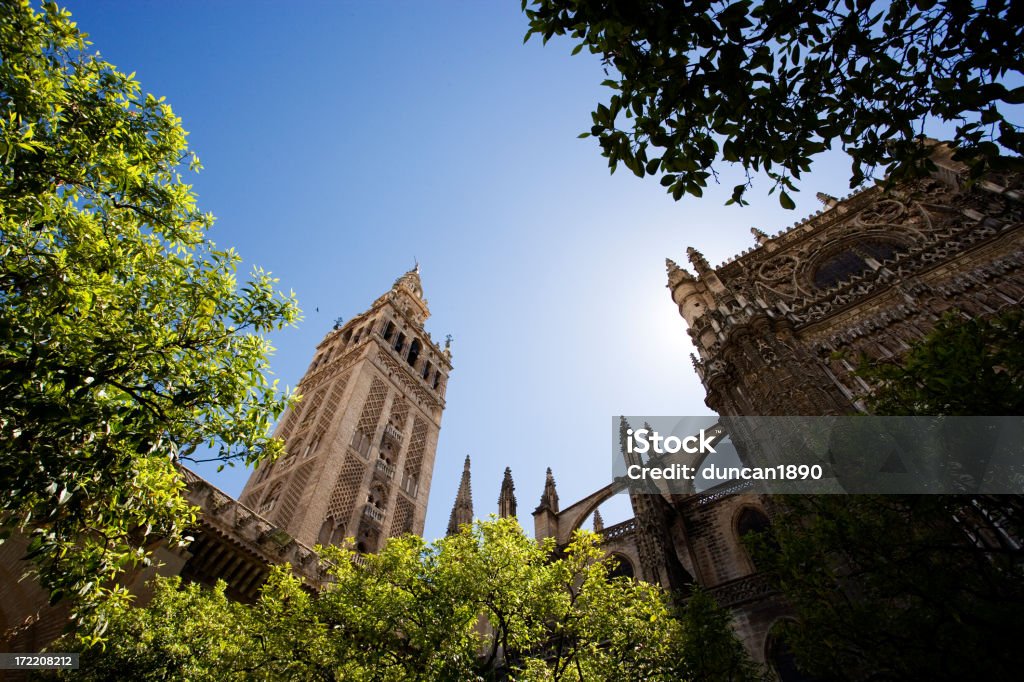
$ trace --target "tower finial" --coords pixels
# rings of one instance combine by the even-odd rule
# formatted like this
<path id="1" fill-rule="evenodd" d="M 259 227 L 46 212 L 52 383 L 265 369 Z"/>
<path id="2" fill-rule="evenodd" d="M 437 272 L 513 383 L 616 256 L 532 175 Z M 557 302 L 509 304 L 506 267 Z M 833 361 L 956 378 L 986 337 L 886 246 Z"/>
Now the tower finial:
<path id="1" fill-rule="evenodd" d="M 770 237 L 764 232 L 755 227 L 751 227 L 750 230 L 756 241 L 758 245 L 763 245 L 770 240 Z"/>
<path id="2" fill-rule="evenodd" d="M 828 194 L 821 192 L 816 192 L 816 198 L 824 205 L 826 209 L 830 209 L 839 203 L 837 198 Z"/>
<path id="3" fill-rule="evenodd" d="M 473 522 L 473 507 L 471 489 L 470 456 L 467 454 L 459 487 L 451 513 L 446 536 L 458 534 L 462 526 Z"/>
<path id="4" fill-rule="evenodd" d="M 517 508 L 517 504 L 514 492 L 514 485 L 510 467 L 506 467 L 498 500 L 498 514 L 500 518 L 516 517 Z"/>
<path id="5" fill-rule="evenodd" d="M 677 263 L 671 259 L 666 258 L 666 268 L 668 276 L 668 288 L 673 289 L 682 283 L 688 281 L 693 283 L 694 279 L 690 273 L 679 267 Z"/>
<path id="6" fill-rule="evenodd" d="M 599 509 L 594 511 L 593 520 L 593 529 L 595 533 L 601 533 L 604 529 L 604 522 Z"/>
<path id="7" fill-rule="evenodd" d="M 697 271 L 700 276 L 712 270 L 708 262 L 701 252 L 692 247 L 688 247 L 686 252 L 691 263 Z"/>
<path id="8" fill-rule="evenodd" d="M 631 427 L 631 426 L 624 416 L 620 416 L 619 432 L 620 440 L 620 452 L 625 454 L 627 450 L 627 432 Z"/>
<path id="9" fill-rule="evenodd" d="M 554 480 L 551 468 L 547 467 L 544 491 L 541 497 L 540 504 L 537 510 L 546 508 L 555 513 L 559 512 L 558 501 L 558 497 Z"/>

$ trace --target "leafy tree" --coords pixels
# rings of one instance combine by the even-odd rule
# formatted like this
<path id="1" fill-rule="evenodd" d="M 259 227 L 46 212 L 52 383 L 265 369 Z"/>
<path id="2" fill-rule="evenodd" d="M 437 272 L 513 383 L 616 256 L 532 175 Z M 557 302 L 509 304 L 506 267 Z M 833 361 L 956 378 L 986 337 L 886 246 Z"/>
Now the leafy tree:
<path id="1" fill-rule="evenodd" d="M 584 679 L 672 679 L 677 664 L 670 643 L 678 638 L 680 623 L 672 618 L 660 589 L 648 584 L 609 577 L 610 566 L 593 534 L 580 532 L 557 559 L 552 560 L 553 543 L 529 540 L 513 519 L 479 523 L 429 547 L 413 536 L 391 541 L 382 553 L 365 557 L 365 567 L 356 564 L 348 550 L 332 548 L 328 554 L 337 566 L 333 589 L 324 596 L 322 617 L 340 636 L 336 657 L 357 661 L 384 679 L 456 679 L 491 678 L 503 671 L 521 679 L 579 680 Z M 382 656 L 379 643 L 390 642 Z"/>
<path id="2" fill-rule="evenodd" d="M 685 662 L 688 679 L 697 680 L 714 680 L 720 682 L 735 682 L 764 679 L 765 675 L 752 660 L 731 628 L 731 616 L 728 610 L 721 608 L 705 590 L 697 588 L 685 604 L 683 618 L 685 625 L 678 654 L 680 660 Z"/>
<path id="3" fill-rule="evenodd" d="M 800 666 L 821 679 L 838 680 L 882 679 L 895 680 L 1016 679 L 1023 663 L 1018 639 L 1024 625 L 1024 574 L 1020 549 L 1011 538 L 1023 530 L 1020 499 L 942 495 L 898 496 L 788 496 L 781 500 L 772 531 L 773 547 L 763 537 L 755 542 L 754 553 L 758 566 L 773 573 L 797 619 L 783 623 L 780 634 Z"/>
<path id="4" fill-rule="evenodd" d="M 1017 640 L 1024 626 L 1024 552 L 1019 541 L 1024 537 L 1024 504 L 1020 496 L 852 496 L 776 497 L 777 514 L 772 533 L 752 540 L 757 563 L 773 573 L 798 619 L 783 626 L 782 636 L 802 666 L 824 679 L 863 679 L 867 673 L 886 679 L 1013 679 L 1024 664 Z M 912 347 L 898 363 L 862 364 L 861 376 L 874 384 L 869 406 L 878 415 L 948 415 L 955 416 L 1021 414 L 1024 403 L 1024 328 L 1019 308 L 991 318 L 967 320 L 956 314 L 947 315 L 926 338 Z"/>
<path id="5" fill-rule="evenodd" d="M 715 661 L 743 661 L 742 647 L 729 628 L 727 617 L 705 595 L 679 618 L 673 616 L 659 588 L 624 578 L 609 579 L 610 565 L 593 533 L 579 533 L 562 555 L 553 558 L 551 541 L 539 544 L 527 538 L 514 520 L 484 521 L 429 546 L 413 535 L 391 540 L 381 553 L 358 558 L 345 548 L 323 548 L 333 565 L 330 588 L 311 598 L 285 569 L 276 570 L 257 603 L 250 607 L 226 602 L 222 588 L 207 592 L 192 585 L 180 591 L 177 579 L 157 581 L 156 597 L 148 607 L 135 609 L 119 603 L 109 607 L 110 634 L 105 649 L 88 648 L 79 673 L 93 680 L 122 679 L 126 671 L 135 679 L 310 679 L 409 680 L 496 679 L 547 680 L 694 679 L 755 680 L 753 667 L 714 668 L 702 660 L 689 667 L 688 656 L 700 654 Z M 703 677 L 710 670 L 722 671 L 722 676 Z M 689 631 L 691 613 L 696 626 Z"/>
<path id="6" fill-rule="evenodd" d="M 929 119 L 959 124 L 953 142 L 959 158 L 971 164 L 974 178 L 986 169 L 1010 163 L 999 157 L 999 145 L 1019 156 L 1024 150 L 1024 134 L 1009 105 L 1024 103 L 1024 87 L 1009 88 L 1003 83 L 1024 72 L 1024 6 L 1003 0 L 974 3 L 957 0 L 815 0 L 809 1 L 698 0 L 691 2 L 596 0 L 522 0 L 530 27 L 526 38 L 569 35 L 577 42 L 573 54 L 585 48 L 601 56 L 613 95 L 593 111 L 590 135 L 596 136 L 613 172 L 620 162 L 638 176 L 661 173 L 661 182 L 677 200 L 686 193 L 700 196 L 718 160 L 739 163 L 747 174 L 747 183 L 736 186 L 729 203 L 741 203 L 753 173 L 765 171 L 785 208 L 795 207 L 787 192 L 810 167 L 814 157 L 837 144 L 853 157 L 851 187 L 862 183 L 880 165 L 892 180 L 909 176 L 928 168 L 928 149 L 917 142 Z"/>
<path id="7" fill-rule="evenodd" d="M 145 556 L 147 546 L 161 538 L 173 542 L 195 516 L 179 494 L 183 483 L 173 463 L 208 442 L 214 458 L 253 462 L 280 449 L 265 434 L 286 401 L 263 376 L 270 347 L 262 334 L 298 319 L 294 301 L 274 292 L 274 280 L 258 269 L 240 289 L 235 276 L 239 258 L 232 250 L 219 250 L 205 236 L 214 218 L 197 210 L 194 192 L 181 178 L 182 166 L 199 169 L 179 120 L 164 101 L 142 93 L 135 80 L 86 50 L 88 43 L 67 12 L 48 2 L 36 13 L 27 1 L 0 3 L 0 445 L 0 479 L 4 484 L 0 521 L 5 535 L 15 527 L 31 533 L 30 554 L 54 600 L 71 594 L 87 605 L 123 595 L 114 579 Z"/>
<path id="8" fill-rule="evenodd" d="M 868 401 L 872 412 L 881 415 L 936 415 L 959 416 L 982 415 L 1024 415 L 1024 315 L 1019 308 L 1012 310 L 991 318 L 965 319 L 956 313 L 947 314 L 923 342 L 916 345 L 897 363 L 861 361 L 860 376 L 875 387 Z"/>
<path id="9" fill-rule="evenodd" d="M 279 680 L 288 679 L 332 679 L 336 667 L 345 668 L 343 661 L 331 661 L 326 643 L 327 629 L 311 616 L 311 596 L 285 566 L 274 568 L 256 604 L 246 605 L 228 600 L 222 580 L 212 590 L 195 583 L 183 585 L 179 577 L 156 579 L 152 600 L 143 608 L 131 607 L 123 602 L 107 603 L 102 607 L 108 616 L 109 627 L 103 647 L 88 647 L 85 638 L 75 642 L 69 638 L 54 645 L 68 649 L 84 648 L 81 669 L 67 675 L 74 679 L 97 680 L 195 680 L 199 682 L 220 682 L 227 679 Z"/>

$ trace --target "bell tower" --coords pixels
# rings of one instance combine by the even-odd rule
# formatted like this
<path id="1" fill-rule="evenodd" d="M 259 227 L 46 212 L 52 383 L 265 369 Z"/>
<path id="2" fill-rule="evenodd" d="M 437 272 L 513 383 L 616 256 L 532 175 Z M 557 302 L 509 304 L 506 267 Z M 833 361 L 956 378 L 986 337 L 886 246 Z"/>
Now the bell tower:
<path id="1" fill-rule="evenodd" d="M 336 544 L 352 536 L 361 552 L 379 551 L 386 539 L 408 533 L 422 534 L 449 373 L 452 369 L 449 339 L 441 349 L 423 328 L 429 312 L 417 267 L 401 276 L 368 310 L 343 324 L 339 321 L 318 346 L 312 362 L 297 388 L 302 400 L 284 414 L 274 434 L 285 441 L 286 453 L 275 462 L 262 464 L 253 473 L 240 496 L 240 501 L 306 544 Z"/>

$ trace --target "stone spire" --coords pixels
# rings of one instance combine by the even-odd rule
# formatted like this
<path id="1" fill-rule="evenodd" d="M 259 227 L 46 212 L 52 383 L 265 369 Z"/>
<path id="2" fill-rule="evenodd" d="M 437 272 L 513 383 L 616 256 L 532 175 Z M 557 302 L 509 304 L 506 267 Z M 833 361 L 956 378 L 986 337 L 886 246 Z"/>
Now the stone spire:
<path id="1" fill-rule="evenodd" d="M 668 288 L 673 289 L 684 282 L 693 282 L 694 278 L 690 273 L 680 267 L 672 259 L 666 258 L 666 267 L 668 275 Z"/>
<path id="2" fill-rule="evenodd" d="M 517 504 L 514 492 L 514 485 L 510 467 L 506 467 L 498 501 L 498 514 L 500 518 L 516 517 L 517 511 Z"/>
<path id="3" fill-rule="evenodd" d="M 559 511 L 558 500 L 555 483 L 550 466 L 546 472 L 546 480 L 543 494 L 542 494 L 538 510 L 546 509 L 556 513 Z"/>
<path id="4" fill-rule="evenodd" d="M 599 509 L 595 511 L 593 517 L 593 529 L 595 533 L 601 533 L 604 529 L 604 522 Z"/>
<path id="5" fill-rule="evenodd" d="M 619 437 L 619 441 L 620 451 L 623 455 L 626 466 L 634 464 L 642 464 L 639 455 L 635 453 L 630 453 L 627 447 L 628 432 L 631 428 L 631 426 L 624 416 L 620 416 Z"/>
<path id="6" fill-rule="evenodd" d="M 701 252 L 692 247 L 687 247 L 687 256 L 699 275 L 703 275 L 712 269 L 708 262 Z"/>
<path id="7" fill-rule="evenodd" d="M 473 509 L 470 476 L 470 458 L 467 454 L 458 492 L 452 510 L 447 530 L 447 536 L 458 534 L 460 526 L 473 523 Z"/>
<path id="8" fill-rule="evenodd" d="M 816 192 L 816 198 L 823 204 L 826 209 L 829 209 L 837 205 L 839 202 L 837 198 L 828 194 L 820 192 Z"/>
<path id="9" fill-rule="evenodd" d="M 763 245 L 769 241 L 770 239 L 769 235 L 755 227 L 751 227 L 750 230 L 756 241 L 758 245 Z"/>

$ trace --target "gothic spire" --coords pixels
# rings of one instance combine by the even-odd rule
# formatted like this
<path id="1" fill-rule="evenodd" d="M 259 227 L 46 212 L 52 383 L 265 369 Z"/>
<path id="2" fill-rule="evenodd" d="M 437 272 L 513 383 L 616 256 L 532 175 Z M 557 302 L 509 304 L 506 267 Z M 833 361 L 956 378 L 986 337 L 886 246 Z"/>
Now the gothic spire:
<path id="1" fill-rule="evenodd" d="M 620 416 L 619 437 L 619 441 L 620 451 L 627 466 L 639 463 L 639 455 L 635 453 L 630 453 L 627 448 L 628 436 L 628 432 L 631 428 L 631 426 L 624 416 Z"/>
<path id="2" fill-rule="evenodd" d="M 604 529 L 604 522 L 599 509 L 595 511 L 593 517 L 593 529 L 595 533 L 601 533 Z"/>
<path id="3" fill-rule="evenodd" d="M 750 230 L 756 241 L 758 245 L 762 245 L 769 241 L 770 237 L 764 232 L 755 227 L 751 227 Z"/>
<path id="4" fill-rule="evenodd" d="M 467 454 L 460 484 L 450 517 L 446 536 L 458 534 L 460 526 L 473 523 L 473 510 L 470 475 L 470 456 Z"/>
<path id="5" fill-rule="evenodd" d="M 703 275 L 712 269 L 708 262 L 701 252 L 692 247 L 688 247 L 686 252 L 691 263 L 694 267 L 699 275 Z"/>
<path id="6" fill-rule="evenodd" d="M 828 194 L 821 192 L 817 192 L 816 197 L 824 206 L 827 209 L 831 208 L 838 204 L 839 202 L 837 198 Z"/>
<path id="7" fill-rule="evenodd" d="M 517 504 L 514 492 L 514 485 L 510 467 L 506 467 L 498 501 L 498 514 L 500 518 L 516 517 Z"/>
<path id="8" fill-rule="evenodd" d="M 684 281 L 694 281 L 691 274 L 677 265 L 672 259 L 666 258 L 666 267 L 668 275 L 668 288 L 674 288 Z"/>
<path id="9" fill-rule="evenodd" d="M 551 468 L 549 467 L 546 472 L 546 480 L 544 489 L 538 510 L 546 508 L 555 513 L 559 512 L 558 497 L 554 480 Z"/>

